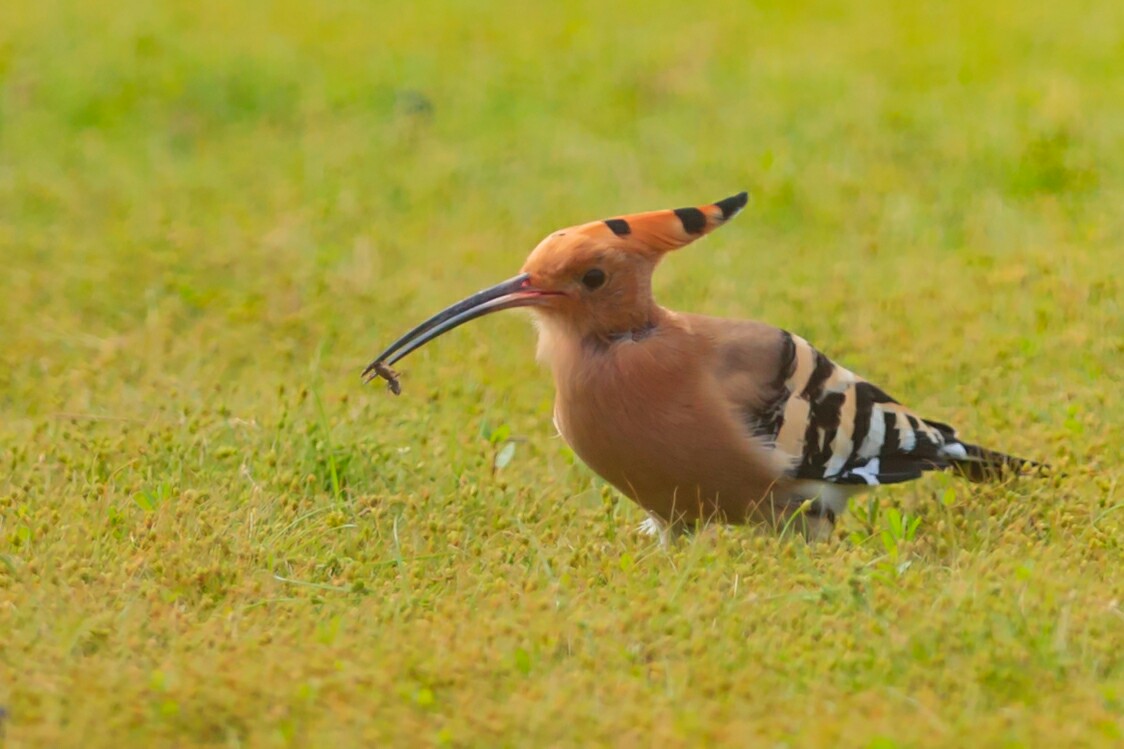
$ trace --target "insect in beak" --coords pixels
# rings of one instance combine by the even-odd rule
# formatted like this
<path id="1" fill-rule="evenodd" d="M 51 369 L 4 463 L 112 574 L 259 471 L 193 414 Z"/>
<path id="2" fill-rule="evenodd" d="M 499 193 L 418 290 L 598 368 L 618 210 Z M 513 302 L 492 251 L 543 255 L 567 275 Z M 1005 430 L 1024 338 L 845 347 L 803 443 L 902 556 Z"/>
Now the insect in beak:
<path id="1" fill-rule="evenodd" d="M 399 338 L 380 354 L 361 373 L 367 383 L 379 377 L 387 381 L 388 388 L 396 395 L 400 393 L 401 389 L 397 374 L 391 367 L 407 355 L 445 333 L 475 319 L 501 310 L 538 304 L 544 297 L 560 294 L 531 286 L 529 274 L 523 273 L 496 285 L 480 291 L 432 316 Z"/>

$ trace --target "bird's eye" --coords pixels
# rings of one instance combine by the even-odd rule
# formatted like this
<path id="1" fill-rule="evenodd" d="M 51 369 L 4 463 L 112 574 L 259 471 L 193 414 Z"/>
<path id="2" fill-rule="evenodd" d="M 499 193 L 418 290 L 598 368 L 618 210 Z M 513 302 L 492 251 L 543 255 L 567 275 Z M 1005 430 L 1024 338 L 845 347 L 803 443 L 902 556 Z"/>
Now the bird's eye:
<path id="1" fill-rule="evenodd" d="M 605 272 L 598 268 L 594 268 L 587 271 L 581 278 L 581 282 L 588 290 L 594 290 L 602 286 L 606 280 L 606 276 Z"/>

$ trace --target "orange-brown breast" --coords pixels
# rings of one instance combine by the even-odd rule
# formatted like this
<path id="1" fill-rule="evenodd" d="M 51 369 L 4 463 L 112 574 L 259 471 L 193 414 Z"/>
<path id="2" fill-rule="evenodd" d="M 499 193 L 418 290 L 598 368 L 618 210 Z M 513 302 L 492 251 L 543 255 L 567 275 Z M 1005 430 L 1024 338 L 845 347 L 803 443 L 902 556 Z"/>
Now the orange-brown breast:
<path id="1" fill-rule="evenodd" d="M 752 437 L 734 409 L 716 373 L 722 371 L 723 346 L 709 326 L 710 319 L 661 311 L 662 317 L 654 331 L 638 340 L 624 340 L 596 347 L 544 328 L 541 348 L 551 364 L 557 389 L 555 416 L 561 435 L 588 466 L 643 507 L 666 521 L 720 519 L 730 523 L 770 519 L 773 509 L 762 502 L 787 481 L 772 454 Z"/>

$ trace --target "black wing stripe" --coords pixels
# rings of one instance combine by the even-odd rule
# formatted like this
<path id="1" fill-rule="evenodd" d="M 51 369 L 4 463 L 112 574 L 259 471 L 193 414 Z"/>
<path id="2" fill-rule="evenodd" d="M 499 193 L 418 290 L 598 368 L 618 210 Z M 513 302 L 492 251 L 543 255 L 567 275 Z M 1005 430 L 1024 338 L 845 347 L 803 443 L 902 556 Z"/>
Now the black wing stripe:
<path id="1" fill-rule="evenodd" d="M 901 446 L 899 432 L 897 425 L 897 416 L 895 412 L 887 410 L 883 412 L 884 424 L 884 434 L 882 446 L 880 454 L 887 454 L 895 452 L 899 450 Z"/>
<path id="2" fill-rule="evenodd" d="M 822 353 L 817 350 L 814 352 L 815 358 L 814 368 L 800 396 L 812 401 L 818 399 L 825 384 L 835 369 L 835 365 Z"/>
<path id="3" fill-rule="evenodd" d="M 782 330 L 781 348 L 782 346 L 781 363 L 776 378 L 772 384 L 774 389 L 778 391 L 786 390 L 786 382 L 793 376 L 796 366 L 796 343 L 791 334 Z"/>
<path id="4" fill-rule="evenodd" d="M 912 430 L 916 432 L 920 430 L 920 422 L 916 417 L 911 414 L 906 414 L 906 418 L 909 425 Z"/>
<path id="5" fill-rule="evenodd" d="M 954 428 L 947 424 L 935 421 L 924 419 L 924 424 L 937 431 L 946 442 L 952 442 L 957 441 L 956 435 L 957 433 Z"/>
<path id="6" fill-rule="evenodd" d="M 854 394 L 856 400 L 854 425 L 852 435 L 852 449 L 847 464 L 853 464 L 857 462 L 862 445 L 866 438 L 870 428 L 874 405 L 873 394 L 870 388 L 862 387 L 868 383 L 861 382 L 856 384 Z"/>
<path id="7" fill-rule="evenodd" d="M 869 382 L 864 381 L 857 384 L 856 387 L 860 387 L 867 392 L 874 403 L 884 403 L 897 404 L 898 402 L 878 387 Z"/>
<path id="8" fill-rule="evenodd" d="M 792 392 L 787 383 L 793 377 L 796 367 L 796 343 L 790 333 L 781 330 L 781 348 L 780 363 L 776 374 L 770 385 L 769 394 L 762 406 L 747 409 L 744 414 L 744 419 L 752 434 L 762 438 L 769 442 L 775 442 L 785 421 L 785 410 Z"/>
<path id="9" fill-rule="evenodd" d="M 840 417 L 845 397 L 843 392 L 832 392 L 812 404 L 806 433 L 803 459 L 797 474 L 804 477 L 822 478 L 828 462 L 832 456 L 832 444 L 840 424 Z"/>

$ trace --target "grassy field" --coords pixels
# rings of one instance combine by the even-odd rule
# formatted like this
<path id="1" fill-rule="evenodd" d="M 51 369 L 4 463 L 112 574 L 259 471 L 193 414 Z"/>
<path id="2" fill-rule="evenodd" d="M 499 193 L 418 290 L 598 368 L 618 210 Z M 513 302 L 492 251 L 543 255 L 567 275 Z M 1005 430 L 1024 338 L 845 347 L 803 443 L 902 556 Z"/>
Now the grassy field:
<path id="1" fill-rule="evenodd" d="M 1119 746 L 1124 742 L 1124 301 L 1124 4 L 1113 2 L 760 3 L 576 2 L 535 8 L 526 2 L 15 2 L 0 3 L 0 712 L 2 746 L 766 746 L 770 747 Z M 719 529 L 665 550 L 634 532 L 643 515 L 576 462 L 551 428 L 552 385 L 533 359 L 533 329 L 512 312 L 458 331 L 407 360 L 401 398 L 359 381 L 361 367 L 398 333 L 445 304 L 515 273 L 528 250 L 553 228 L 633 211 L 710 202 L 747 188 L 753 201 L 736 223 L 669 260 L 656 279 L 659 298 L 673 308 L 766 320 L 795 331 L 932 418 L 955 423 L 974 441 L 1059 465 L 1065 476 L 988 488 L 939 475 L 858 501 L 830 544 L 812 547 L 743 529 Z"/>

